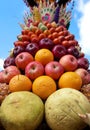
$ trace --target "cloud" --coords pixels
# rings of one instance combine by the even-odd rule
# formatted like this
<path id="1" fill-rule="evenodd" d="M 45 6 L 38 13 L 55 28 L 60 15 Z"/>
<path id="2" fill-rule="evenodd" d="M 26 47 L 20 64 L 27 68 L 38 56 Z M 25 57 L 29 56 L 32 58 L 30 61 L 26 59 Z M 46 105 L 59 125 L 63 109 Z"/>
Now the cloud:
<path id="1" fill-rule="evenodd" d="M 90 1 L 88 0 L 79 0 L 77 8 L 77 10 L 80 14 L 80 18 L 78 18 L 78 19 L 77 23 L 78 21 L 79 34 L 80 40 L 79 38 L 79 43 L 82 48 L 83 52 L 88 55 L 90 55 Z"/>
<path id="2" fill-rule="evenodd" d="M 3 66 L 4 60 L 3 59 L 0 59 L 0 70 L 4 69 L 3 68 Z"/>

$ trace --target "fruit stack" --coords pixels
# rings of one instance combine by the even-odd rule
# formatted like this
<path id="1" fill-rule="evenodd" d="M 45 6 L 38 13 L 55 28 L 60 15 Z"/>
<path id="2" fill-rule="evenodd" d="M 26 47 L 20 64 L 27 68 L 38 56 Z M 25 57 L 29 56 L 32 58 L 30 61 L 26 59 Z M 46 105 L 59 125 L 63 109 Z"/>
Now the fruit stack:
<path id="1" fill-rule="evenodd" d="M 53 93 L 59 89 L 64 88 L 71 88 L 75 89 L 79 91 L 82 91 L 83 86 L 87 86 L 90 82 L 89 63 L 88 59 L 86 58 L 84 53 L 78 42 L 73 34 L 71 34 L 67 27 L 70 23 L 71 18 L 71 14 L 70 10 L 68 11 L 67 12 L 66 6 L 59 6 L 59 5 L 52 2 L 47 1 L 47 2 L 40 1 L 39 5 L 38 6 L 30 7 L 30 12 L 26 12 L 24 16 L 24 24 L 19 23 L 22 28 L 21 33 L 22 34 L 17 35 L 17 39 L 13 44 L 14 48 L 10 51 L 10 55 L 5 59 L 3 67 L 5 68 L 0 72 L 0 83 L 3 86 L 8 86 L 8 90 L 3 96 L 2 91 L 4 90 L 2 86 L 0 92 L 0 96 L 1 94 L 3 101 L 5 98 L 7 94 L 19 91 L 30 91 L 37 95 L 45 102 L 46 99 Z M 90 89 L 89 88 L 87 93 L 90 93 Z M 90 98 L 89 95 L 88 98 Z"/>

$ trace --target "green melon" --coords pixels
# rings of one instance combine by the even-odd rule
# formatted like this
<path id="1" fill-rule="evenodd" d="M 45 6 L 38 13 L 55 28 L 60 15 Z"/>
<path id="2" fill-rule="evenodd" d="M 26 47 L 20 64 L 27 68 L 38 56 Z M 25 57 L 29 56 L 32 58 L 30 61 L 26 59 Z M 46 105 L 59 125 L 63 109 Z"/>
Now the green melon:
<path id="1" fill-rule="evenodd" d="M 0 119 L 2 124 L 5 129 L 6 130 L 34 130 L 39 126 L 43 119 L 44 113 L 44 105 L 41 99 L 36 95 L 31 92 L 22 91 L 20 92 L 15 92 L 8 95 L 2 103 L 1 105 L 0 112 Z"/>
<path id="2" fill-rule="evenodd" d="M 52 130 L 82 130 L 86 125 L 82 119 L 80 118 L 78 114 L 90 113 L 90 104 L 88 100 L 80 91 L 70 88 L 65 88 L 58 90 L 48 97 L 45 104 L 45 115 L 46 121 L 49 126 Z"/>

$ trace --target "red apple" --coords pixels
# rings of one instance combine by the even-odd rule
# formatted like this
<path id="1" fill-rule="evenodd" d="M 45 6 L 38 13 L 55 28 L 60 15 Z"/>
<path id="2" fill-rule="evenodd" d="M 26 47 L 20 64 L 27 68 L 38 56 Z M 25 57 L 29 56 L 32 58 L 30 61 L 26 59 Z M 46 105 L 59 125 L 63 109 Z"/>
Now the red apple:
<path id="1" fill-rule="evenodd" d="M 7 67 L 1 72 L 2 74 L 2 76 L 4 83 L 9 83 L 9 82 L 13 76 L 20 74 L 20 70 L 15 66 L 11 66 L 13 65 Z"/>
<path id="2" fill-rule="evenodd" d="M 19 69 L 24 70 L 27 64 L 34 60 L 33 56 L 29 53 L 27 52 L 22 52 L 16 56 L 15 61 L 16 65 Z"/>
<path id="3" fill-rule="evenodd" d="M 45 74 L 51 77 L 55 80 L 59 79 L 60 76 L 64 73 L 64 69 L 60 63 L 56 61 L 52 61 L 48 63 L 45 67 Z"/>
<path id="4" fill-rule="evenodd" d="M 61 58 L 59 61 L 60 64 L 64 67 L 65 71 L 73 71 L 78 68 L 76 67 L 78 66 L 77 59 L 72 55 L 68 54 L 66 55 L 65 55 L 62 57 Z"/>
<path id="5" fill-rule="evenodd" d="M 51 50 L 53 48 L 54 44 L 52 40 L 48 38 L 44 38 L 40 40 L 39 45 L 40 48 L 46 48 Z"/>
<path id="6" fill-rule="evenodd" d="M 30 53 L 30 54 L 34 56 L 35 54 L 39 49 L 39 45 L 36 43 L 30 43 L 26 46 L 25 51 L 26 51 Z"/>
<path id="7" fill-rule="evenodd" d="M 25 47 L 23 46 L 15 46 L 13 50 L 13 53 L 14 57 L 15 57 L 22 52 L 23 52 L 25 51 Z"/>
<path id="8" fill-rule="evenodd" d="M 65 47 L 61 45 L 58 44 L 54 46 L 52 50 L 52 52 L 55 58 L 55 60 L 58 60 L 67 53 L 67 51 Z"/>
<path id="9" fill-rule="evenodd" d="M 79 58 L 78 57 L 77 63 L 78 61 L 78 68 L 83 68 L 87 70 L 89 67 L 89 62 L 87 58 L 83 57 Z"/>
<path id="10" fill-rule="evenodd" d="M 88 71 L 83 68 L 78 68 L 74 71 L 78 74 L 78 76 L 79 74 L 82 79 L 82 81 L 83 85 L 88 84 L 90 83 L 90 75 Z"/>
<path id="11" fill-rule="evenodd" d="M 4 61 L 3 67 L 5 68 L 11 65 L 15 65 L 15 58 L 10 56 L 8 56 Z"/>
<path id="12" fill-rule="evenodd" d="M 74 46 L 70 46 L 67 50 L 68 54 L 71 54 L 77 58 L 78 56 L 79 58 L 79 50 Z"/>
<path id="13" fill-rule="evenodd" d="M 32 80 L 33 80 L 38 77 L 44 74 L 44 67 L 40 62 L 36 61 L 33 61 L 31 62 L 26 66 L 25 71 L 25 75 Z"/>

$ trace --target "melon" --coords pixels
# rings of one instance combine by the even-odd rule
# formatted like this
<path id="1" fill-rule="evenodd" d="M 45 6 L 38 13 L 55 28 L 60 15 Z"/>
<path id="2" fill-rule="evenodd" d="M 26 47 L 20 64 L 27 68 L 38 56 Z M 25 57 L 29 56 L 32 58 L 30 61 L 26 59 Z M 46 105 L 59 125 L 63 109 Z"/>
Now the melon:
<path id="1" fill-rule="evenodd" d="M 52 130 L 81 130 L 86 127 L 86 123 L 78 116 L 81 114 L 90 113 L 90 103 L 89 101 L 84 94 L 83 95 L 80 91 L 70 88 L 63 88 L 59 90 L 58 90 L 52 94 L 48 97 L 45 103 L 45 115 L 46 121 L 49 126 Z"/>
<path id="2" fill-rule="evenodd" d="M 6 130 L 33 130 L 37 129 L 38 125 L 39 126 L 43 119 L 44 113 L 44 105 L 41 99 L 36 95 L 31 92 L 25 91 L 21 91 L 19 92 L 14 92 L 8 95 L 2 103 L 1 105 L 0 112 L 0 119 L 2 124 L 5 129 Z"/>

